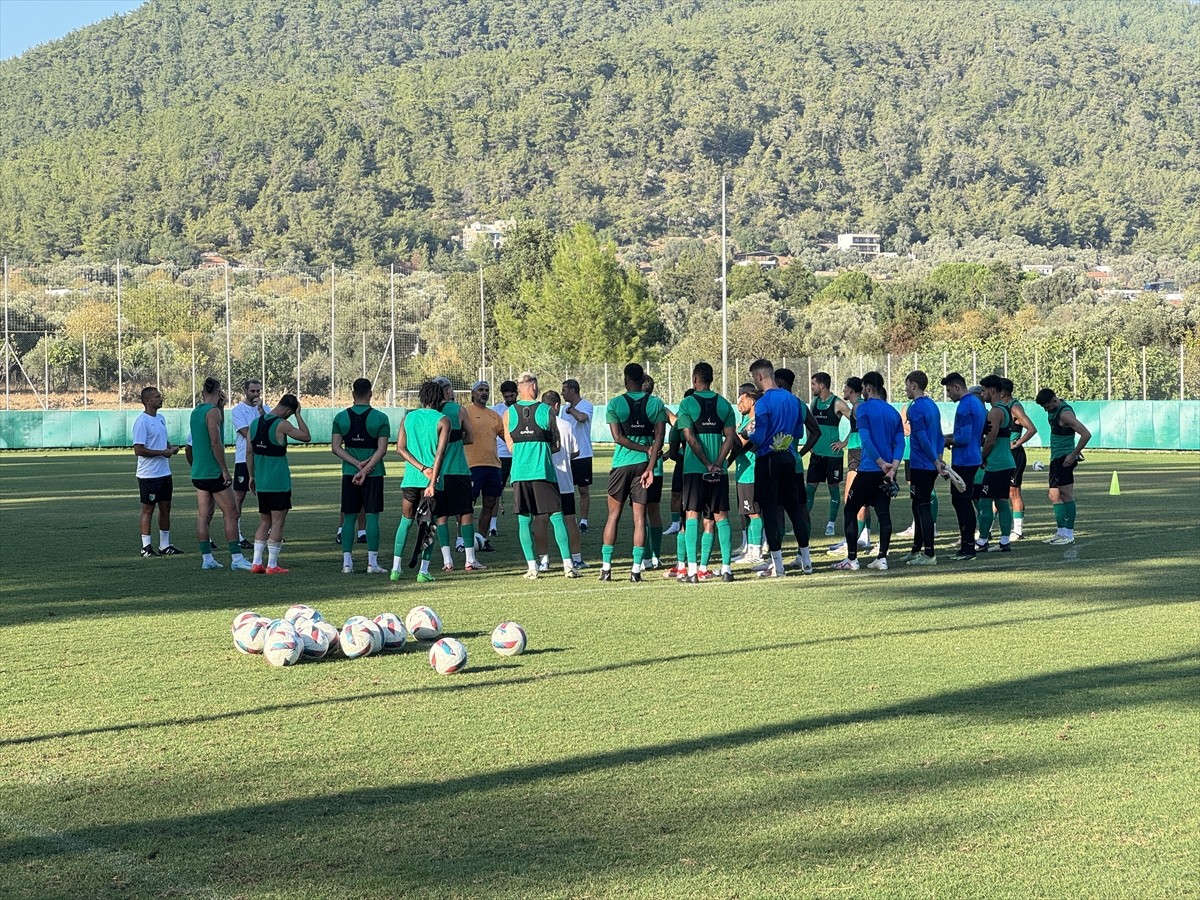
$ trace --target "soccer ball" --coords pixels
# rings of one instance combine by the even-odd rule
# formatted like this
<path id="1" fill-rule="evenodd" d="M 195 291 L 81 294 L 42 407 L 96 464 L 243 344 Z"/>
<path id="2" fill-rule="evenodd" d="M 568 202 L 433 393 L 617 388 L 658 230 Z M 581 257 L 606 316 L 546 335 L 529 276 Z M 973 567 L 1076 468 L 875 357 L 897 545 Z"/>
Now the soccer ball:
<path id="1" fill-rule="evenodd" d="M 410 610 L 405 619 L 405 625 L 409 634 L 417 641 L 432 641 L 438 638 L 442 632 L 442 623 L 436 612 L 428 606 L 417 606 Z"/>
<path id="2" fill-rule="evenodd" d="M 284 614 L 283 619 L 294 624 L 297 620 L 304 619 L 319 620 L 323 618 L 319 612 L 311 607 L 301 604 L 297 604 L 288 608 Z"/>
<path id="3" fill-rule="evenodd" d="M 340 635 L 340 647 L 345 656 L 349 658 L 355 658 L 369 654 L 373 651 L 374 643 L 373 637 L 365 622 L 349 622 L 343 626 Z"/>
<path id="4" fill-rule="evenodd" d="M 375 617 L 374 621 L 382 630 L 385 649 L 402 649 L 407 641 L 407 629 L 403 621 L 395 613 L 385 612 Z"/>
<path id="5" fill-rule="evenodd" d="M 353 624 L 369 621 L 368 617 L 359 615 L 348 617 L 343 624 L 343 626 Z"/>
<path id="6" fill-rule="evenodd" d="M 329 632 L 322 628 L 323 622 L 315 622 L 307 620 L 301 620 L 295 627 L 301 642 L 302 655 L 304 658 L 319 659 L 327 655 L 330 648 L 330 637 Z"/>
<path id="7" fill-rule="evenodd" d="M 231 633 L 235 634 L 240 626 L 247 620 L 262 618 L 257 612 L 251 611 L 245 611 L 240 613 L 235 617 L 231 626 Z"/>
<path id="8" fill-rule="evenodd" d="M 235 622 L 233 633 L 234 645 L 238 651 L 247 654 L 262 654 L 268 630 L 272 621 L 253 613 L 241 614 Z"/>
<path id="9" fill-rule="evenodd" d="M 384 635 L 382 627 L 376 622 L 369 619 L 361 623 L 357 623 L 367 630 L 370 635 L 371 641 L 371 646 L 370 655 L 374 655 L 380 653 L 384 646 Z"/>
<path id="10" fill-rule="evenodd" d="M 268 663 L 274 666 L 289 666 L 294 664 L 301 658 L 302 646 L 300 638 L 293 626 L 285 620 L 275 620 L 268 626 L 264 647 L 263 654 Z"/>
<path id="11" fill-rule="evenodd" d="M 459 671 L 464 668 L 467 662 L 467 652 L 465 646 L 457 640 L 452 638 L 443 638 L 434 643 L 429 652 L 429 664 L 440 674 L 451 674 Z"/>
<path id="12" fill-rule="evenodd" d="M 340 632 L 338 628 L 327 621 L 322 620 L 318 622 L 313 623 L 315 627 L 321 630 L 326 637 L 328 645 L 326 656 L 336 654 L 340 648 Z"/>
<path id="13" fill-rule="evenodd" d="M 527 644 L 527 634 L 520 624 L 513 622 L 502 622 L 492 631 L 491 639 L 493 648 L 500 656 L 514 656 L 523 653 Z"/>

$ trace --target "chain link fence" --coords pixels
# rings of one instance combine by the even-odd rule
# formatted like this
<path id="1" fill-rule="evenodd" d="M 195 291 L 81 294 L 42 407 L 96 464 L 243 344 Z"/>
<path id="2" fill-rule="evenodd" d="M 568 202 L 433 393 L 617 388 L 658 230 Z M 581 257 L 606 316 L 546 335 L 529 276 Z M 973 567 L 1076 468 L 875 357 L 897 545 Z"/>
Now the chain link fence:
<path id="1" fill-rule="evenodd" d="M 479 273 L 405 273 L 395 270 L 359 271 L 294 267 L 262 271 L 218 264 L 187 271 L 158 267 L 78 263 L 19 265 L 4 261 L 4 409 L 137 408 L 139 391 L 148 384 L 160 386 L 167 407 L 195 406 L 204 377 L 215 374 L 238 395 L 246 378 L 260 379 L 267 399 L 292 391 L 308 406 L 340 407 L 350 403 L 350 383 L 360 376 L 373 380 L 377 405 L 410 406 L 421 380 L 445 374 L 462 393 L 482 374 L 497 396 L 500 381 L 516 377 L 529 363 L 507 359 L 497 343 Z M 905 374 L 914 369 L 926 370 L 934 386 L 946 372 L 959 371 L 972 383 L 993 372 L 1013 379 L 1018 397 L 1031 397 L 1045 385 L 1074 400 L 1179 400 L 1200 398 L 1200 357 L 1195 346 L 1064 345 L 1060 340 L 1005 346 L 934 345 L 906 355 L 818 355 L 775 358 L 775 364 L 793 369 L 802 395 L 813 372 L 828 372 L 837 390 L 846 377 L 874 370 L 884 374 L 891 399 L 900 398 Z M 623 390 L 622 363 L 554 364 L 541 360 L 538 370 L 543 389 L 556 388 L 566 378 L 579 380 L 583 395 L 601 400 Z M 690 385 L 694 362 L 668 351 L 653 359 L 639 360 L 656 381 L 656 391 L 675 404 Z M 750 359 L 730 357 L 722 373 L 721 359 L 709 359 L 729 394 L 746 379 Z"/>

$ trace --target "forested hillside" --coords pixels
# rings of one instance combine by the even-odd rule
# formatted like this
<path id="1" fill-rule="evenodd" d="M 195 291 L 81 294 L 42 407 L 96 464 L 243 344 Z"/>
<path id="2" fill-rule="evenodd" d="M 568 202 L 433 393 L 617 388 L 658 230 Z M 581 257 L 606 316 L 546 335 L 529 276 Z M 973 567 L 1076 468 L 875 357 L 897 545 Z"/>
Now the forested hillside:
<path id="1" fill-rule="evenodd" d="M 822 234 L 846 230 L 880 231 L 893 249 L 937 235 L 1017 235 L 1032 243 L 1187 256 L 1200 244 L 1200 7 L 1181 1 L 986 0 L 943 3 L 685 0 L 151 0 L 146 6 L 0 65 L 0 248 L 11 256 L 39 259 L 76 255 L 188 261 L 204 248 L 274 260 L 366 264 L 425 260 L 447 248 L 465 219 L 537 218 L 557 229 L 588 221 L 621 244 L 709 231 L 718 221 L 719 174 L 729 173 L 731 226 L 740 244 L 806 246 Z"/>

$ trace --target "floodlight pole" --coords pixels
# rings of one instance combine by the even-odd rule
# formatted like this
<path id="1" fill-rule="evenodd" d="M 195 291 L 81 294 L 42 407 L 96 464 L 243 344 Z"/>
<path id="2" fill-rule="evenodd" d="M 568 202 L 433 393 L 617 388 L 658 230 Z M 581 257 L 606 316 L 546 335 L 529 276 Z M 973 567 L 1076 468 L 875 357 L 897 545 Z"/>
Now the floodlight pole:
<path id="1" fill-rule="evenodd" d="M 9 409 L 10 397 L 10 382 L 8 354 L 9 350 L 9 278 L 8 257 L 4 256 L 3 282 L 4 320 L 4 348 L 5 410 Z"/>
<path id="2" fill-rule="evenodd" d="M 485 309 L 484 278 L 482 262 L 479 267 L 480 309 L 481 335 L 480 351 L 481 357 L 479 379 L 482 380 L 486 377 L 486 342 Z"/>
<path id="3" fill-rule="evenodd" d="M 123 409 L 123 346 L 121 322 L 122 318 L 122 292 L 121 263 L 118 257 L 116 263 L 116 294 L 118 361 L 118 403 L 119 409 Z"/>
<path id="4" fill-rule="evenodd" d="M 391 356 L 391 384 L 390 405 L 396 406 L 396 346 L 395 323 L 395 268 L 394 263 L 390 265 L 389 286 L 390 308 L 390 334 Z"/>
<path id="5" fill-rule="evenodd" d="M 727 396 L 728 339 L 727 269 L 727 256 L 726 243 L 727 239 L 726 218 L 726 176 L 722 175 L 722 235 L 721 248 L 722 266 L 720 279 L 722 291 L 722 361 L 721 392 L 722 396 Z"/>
<path id="6" fill-rule="evenodd" d="M 227 396 L 231 395 L 233 390 L 232 377 L 231 321 L 231 298 L 229 282 L 229 266 L 227 262 L 223 268 L 224 286 L 225 314 L 226 348 L 227 375 L 226 386 Z"/>
<path id="7" fill-rule="evenodd" d="M 331 286 L 330 293 L 331 304 L 330 309 L 330 369 L 331 373 L 330 394 L 330 407 L 333 408 L 334 404 L 335 379 L 336 365 L 335 340 L 335 264 L 331 263 L 330 274 L 330 282 Z"/>

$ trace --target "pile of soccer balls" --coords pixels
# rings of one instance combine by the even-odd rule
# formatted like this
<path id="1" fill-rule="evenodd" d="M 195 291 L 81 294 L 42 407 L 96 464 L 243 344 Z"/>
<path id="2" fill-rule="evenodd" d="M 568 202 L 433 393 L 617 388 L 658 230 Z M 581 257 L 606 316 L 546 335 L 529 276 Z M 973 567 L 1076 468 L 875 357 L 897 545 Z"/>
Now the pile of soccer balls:
<path id="1" fill-rule="evenodd" d="M 270 665 L 291 666 L 302 660 L 318 660 L 338 653 L 350 659 L 404 649 L 410 638 L 419 642 L 433 641 L 428 657 L 430 665 L 440 674 L 451 674 L 462 670 L 468 661 L 465 645 L 453 638 L 442 638 L 442 623 L 437 613 L 428 606 L 414 606 L 403 620 L 394 613 L 386 612 L 371 618 L 359 615 L 349 618 L 340 629 L 325 619 L 320 611 L 302 604 L 292 605 L 280 619 L 270 619 L 253 611 L 242 612 L 235 617 L 231 628 L 235 648 L 243 654 L 261 654 Z M 503 621 L 492 633 L 492 647 L 502 656 L 513 656 L 523 652 L 528 641 L 524 629 L 517 623 Z"/>

